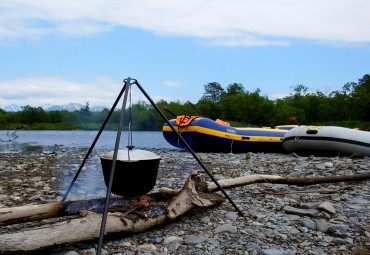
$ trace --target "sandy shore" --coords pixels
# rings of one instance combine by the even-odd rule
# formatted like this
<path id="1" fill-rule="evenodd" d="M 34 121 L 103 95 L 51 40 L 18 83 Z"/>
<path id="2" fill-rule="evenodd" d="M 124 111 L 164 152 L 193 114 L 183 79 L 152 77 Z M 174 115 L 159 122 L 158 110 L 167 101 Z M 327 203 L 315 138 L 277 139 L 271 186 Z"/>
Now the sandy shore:
<path id="1" fill-rule="evenodd" d="M 165 226 L 135 235 L 106 240 L 104 244 L 104 253 L 109 254 L 266 254 L 353 254 L 361 249 L 361 254 L 369 254 L 370 236 L 370 196 L 369 181 L 315 185 L 302 187 L 268 183 L 254 184 L 226 191 L 247 217 L 241 218 L 227 201 L 214 208 L 193 210 L 178 221 Z M 87 150 L 80 148 L 66 148 L 60 153 L 39 153 L 35 155 L 29 155 L 18 153 L 0 153 L 0 207 L 11 207 L 29 204 L 41 204 L 60 200 L 78 168 Z M 302 177 L 344 175 L 370 173 L 370 158 L 365 158 L 298 156 L 289 154 L 257 153 L 227 154 L 221 153 L 196 153 L 218 180 L 253 174 L 268 174 Z M 191 155 L 184 151 L 150 149 L 162 157 L 155 189 L 167 188 L 172 189 L 181 187 L 191 171 L 202 169 Z M 68 197 L 68 200 L 87 199 L 105 196 L 105 187 L 102 176 L 98 151 L 92 154 Z M 46 252 L 46 254 L 95 254 L 96 241 L 66 246 Z M 0 227 L 0 233 L 7 233 L 34 225 L 30 223 Z M 318 190 L 334 190 L 330 193 L 319 193 Z M 203 178 L 209 182 L 210 178 L 202 172 Z M 317 210 L 311 216 L 306 210 Z M 261 190 L 271 192 L 271 194 L 262 193 Z M 289 193 L 280 195 L 273 193 Z"/>

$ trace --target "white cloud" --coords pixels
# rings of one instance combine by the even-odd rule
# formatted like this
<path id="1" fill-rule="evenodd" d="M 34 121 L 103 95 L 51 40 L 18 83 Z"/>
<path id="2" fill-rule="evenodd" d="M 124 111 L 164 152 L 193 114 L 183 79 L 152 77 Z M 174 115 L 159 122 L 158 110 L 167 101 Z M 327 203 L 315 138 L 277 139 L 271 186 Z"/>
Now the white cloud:
<path id="1" fill-rule="evenodd" d="M 56 0 L 52 1 L 44 0 L 5 0 L 0 2 L 0 39 L 4 41 L 13 38 L 22 38 L 37 37 L 50 34 L 68 34 L 89 35 L 110 30 L 118 26 L 126 26 L 144 29 L 162 35 L 170 35 L 191 37 L 219 45 L 234 46 L 266 45 L 271 44 L 284 45 L 288 44 L 290 38 L 307 39 L 337 43 L 370 43 L 370 35 L 368 31 L 370 3 L 368 0 L 309 0 L 266 0 L 262 1 L 242 0 L 232 0 L 228 1 L 220 0 L 209 1 L 205 0 L 160 0 L 156 1 L 148 0 L 84 0 L 74 1 Z"/>
<path id="2" fill-rule="evenodd" d="M 183 82 L 173 81 L 169 80 L 165 80 L 164 82 L 163 80 L 163 84 L 167 86 L 175 88 L 179 88 L 185 85 L 185 83 Z"/>
<path id="3" fill-rule="evenodd" d="M 4 108 L 5 106 L 15 104 L 21 106 L 27 105 L 38 106 L 47 104 L 60 105 L 71 103 L 79 103 L 83 104 L 89 102 L 90 106 L 104 106 L 111 107 L 119 94 L 123 86 L 122 80 L 115 80 L 108 77 L 96 77 L 92 82 L 86 83 L 75 82 L 61 77 L 55 77 L 45 76 L 43 77 L 32 77 L 9 80 L 4 80 L 0 81 L 0 108 Z M 132 102 L 144 101 L 149 103 L 144 95 L 134 86 L 132 86 Z M 162 99 L 169 101 L 173 101 L 169 97 L 163 96 L 153 95 L 152 99 L 156 102 Z M 118 106 L 120 108 L 122 103 L 121 101 Z"/>
<path id="4" fill-rule="evenodd" d="M 24 105 L 28 104 L 34 106 L 38 106 L 44 104 L 64 104 L 72 102 L 76 102 L 81 103 L 88 102 L 92 105 L 99 105 L 108 102 L 114 102 L 115 93 L 117 96 L 121 88 L 116 84 L 119 84 L 104 78 L 97 78 L 95 82 L 91 83 L 79 83 L 71 81 L 58 77 L 31 77 L 29 78 L 25 78 L 10 80 L 0 81 L 0 104 L 1 106 L 13 104 Z"/>

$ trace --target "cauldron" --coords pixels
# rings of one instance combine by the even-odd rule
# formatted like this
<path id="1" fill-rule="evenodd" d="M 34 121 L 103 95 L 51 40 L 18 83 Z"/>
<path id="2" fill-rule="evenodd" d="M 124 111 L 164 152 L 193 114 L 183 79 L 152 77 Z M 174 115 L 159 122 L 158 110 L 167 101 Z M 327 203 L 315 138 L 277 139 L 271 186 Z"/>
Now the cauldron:
<path id="1" fill-rule="evenodd" d="M 145 194 L 152 190 L 156 182 L 160 159 L 159 156 L 151 152 L 143 150 L 137 150 L 118 150 L 117 159 L 113 178 L 112 191 L 114 194 L 127 197 L 131 197 L 140 196 Z M 106 154 L 100 155 L 105 184 L 108 188 L 114 152 L 113 151 Z"/>

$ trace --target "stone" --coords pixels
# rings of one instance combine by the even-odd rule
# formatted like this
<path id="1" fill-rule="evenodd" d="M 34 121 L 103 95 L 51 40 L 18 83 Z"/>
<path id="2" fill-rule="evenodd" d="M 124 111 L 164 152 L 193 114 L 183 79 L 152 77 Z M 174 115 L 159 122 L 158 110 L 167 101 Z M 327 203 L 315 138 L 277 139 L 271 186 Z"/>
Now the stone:
<path id="1" fill-rule="evenodd" d="M 322 204 L 322 202 L 312 202 L 310 203 L 302 203 L 300 206 L 301 208 L 306 209 L 317 209 L 320 204 Z"/>
<path id="2" fill-rule="evenodd" d="M 70 251 L 64 254 L 65 255 L 79 255 L 79 253 L 75 251 Z"/>
<path id="3" fill-rule="evenodd" d="M 324 166 L 328 168 L 330 168 L 334 167 L 334 164 L 331 162 L 324 162 Z"/>
<path id="4" fill-rule="evenodd" d="M 169 251 L 173 252 L 177 250 L 179 248 L 180 244 L 177 242 L 171 242 L 167 248 Z"/>
<path id="5" fill-rule="evenodd" d="M 323 210 L 329 213 L 334 214 L 336 213 L 336 211 L 332 203 L 330 202 L 325 202 L 321 203 L 318 207 L 318 209 Z"/>
<path id="6" fill-rule="evenodd" d="M 176 242 L 181 244 L 185 242 L 184 241 L 181 237 L 175 236 L 169 236 L 165 238 L 164 238 L 162 242 L 164 245 L 169 244 L 173 242 Z"/>
<path id="7" fill-rule="evenodd" d="M 301 215 L 310 216 L 314 217 L 318 215 L 319 213 L 319 211 L 314 209 L 302 209 L 296 208 L 289 206 L 284 206 L 283 210 L 288 213 L 296 214 Z"/>
<path id="8" fill-rule="evenodd" d="M 40 200 L 41 201 L 45 201 L 45 198 L 39 195 L 33 195 L 35 196 L 30 196 L 32 197 L 28 198 L 28 200 L 33 201 Z"/>
<path id="9" fill-rule="evenodd" d="M 316 223 L 316 227 L 317 231 L 319 231 L 325 233 L 327 232 L 330 226 L 327 222 L 326 220 L 322 219 L 318 220 Z"/>
<path id="10" fill-rule="evenodd" d="M 320 164 L 315 165 L 315 168 L 319 170 L 326 170 L 326 166 L 325 165 L 320 163 Z"/>
<path id="11" fill-rule="evenodd" d="M 316 223 L 313 221 L 309 219 L 305 218 L 304 217 L 301 221 L 302 225 L 308 228 L 308 229 L 315 230 L 316 230 Z"/>
<path id="12" fill-rule="evenodd" d="M 334 224 L 332 225 L 335 230 L 340 231 L 346 232 L 347 231 L 350 229 L 349 225 L 345 224 Z"/>
<path id="13" fill-rule="evenodd" d="M 196 245 L 204 242 L 208 239 L 204 237 L 201 237 L 193 235 L 189 235 L 184 239 L 184 243 L 188 245 Z"/>
<path id="14" fill-rule="evenodd" d="M 300 233 L 300 231 L 298 229 L 294 228 L 292 228 L 289 232 L 289 234 L 294 235 L 296 235 Z"/>
<path id="15" fill-rule="evenodd" d="M 218 234 L 224 232 L 237 233 L 237 228 L 234 226 L 230 224 L 226 224 L 218 226 L 215 230 L 215 234 Z"/>
<path id="16" fill-rule="evenodd" d="M 272 249 L 263 249 L 262 251 L 261 249 L 261 254 L 264 255 L 295 255 L 295 253 L 291 251 L 284 250 Z"/>
<path id="17" fill-rule="evenodd" d="M 79 255 L 80 254 L 89 255 L 96 255 L 96 249 L 94 248 L 90 248 L 92 249 L 88 249 L 80 251 Z"/>
<path id="18" fill-rule="evenodd" d="M 138 245 L 137 248 L 140 249 L 152 251 L 156 251 L 157 250 L 155 246 L 152 244 L 141 244 L 143 245 Z"/>
<path id="19" fill-rule="evenodd" d="M 234 220 L 238 218 L 239 217 L 238 212 L 229 212 L 224 216 L 227 218 L 231 220 Z"/>

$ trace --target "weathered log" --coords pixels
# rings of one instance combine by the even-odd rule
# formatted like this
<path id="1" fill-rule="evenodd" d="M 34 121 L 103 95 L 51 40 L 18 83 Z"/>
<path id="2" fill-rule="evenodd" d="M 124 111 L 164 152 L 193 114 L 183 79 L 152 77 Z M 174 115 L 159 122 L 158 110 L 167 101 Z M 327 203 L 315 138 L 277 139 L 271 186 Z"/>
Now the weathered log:
<path id="1" fill-rule="evenodd" d="M 279 184 L 285 184 L 303 186 L 307 185 L 311 185 L 325 183 L 341 182 L 352 181 L 357 181 L 366 180 L 370 179 L 370 174 L 356 174 L 358 175 L 341 176 L 319 177 L 285 177 L 273 175 L 252 175 L 244 176 L 236 178 L 219 180 L 219 184 L 225 189 L 237 187 L 255 183 L 261 183 L 265 182 Z M 217 186 L 213 183 L 209 182 L 207 184 L 208 191 L 211 192 L 218 190 Z"/>
<path id="2" fill-rule="evenodd" d="M 173 197 L 163 204 L 163 210 L 154 209 L 152 214 L 149 207 L 146 212 L 150 217 L 143 218 L 117 213 L 109 214 L 106 223 L 105 234 L 109 235 L 139 232 L 178 218 L 186 213 L 196 207 L 206 207 L 213 206 L 225 200 L 221 195 L 207 193 L 207 187 L 206 183 L 202 181 L 197 172 L 193 172 L 187 180 L 183 188 Z M 21 232 L 11 233 L 0 235 L 0 254 L 33 252 L 68 243 L 68 244 L 83 241 L 95 239 L 99 237 L 100 225 L 102 218 L 102 214 L 92 212 L 83 210 L 80 218 L 53 224 L 28 230 Z"/>
<path id="3" fill-rule="evenodd" d="M 51 203 L 38 205 L 27 205 L 18 207 L 6 208 L 0 208 L 0 226 L 14 223 L 18 223 L 28 221 L 42 220 L 47 218 L 64 216 L 73 215 L 78 215 L 80 210 L 87 210 L 96 207 L 102 207 L 105 205 L 105 201 L 104 197 L 99 199 L 82 200 L 74 201 L 55 202 Z M 180 190 L 167 190 L 163 192 L 158 192 L 152 193 L 148 195 L 148 201 L 164 201 L 169 199 L 176 195 Z M 131 202 L 131 198 L 117 197 L 111 197 L 111 204 L 113 205 L 122 204 Z"/>
<path id="4" fill-rule="evenodd" d="M 61 215 L 63 210 L 64 210 L 65 204 L 64 202 L 56 202 L 52 203 L 39 205 L 28 205 L 19 207 L 5 208 L 0 208 L 0 226 L 19 222 L 28 221 L 39 220 L 52 217 L 56 217 Z"/>

